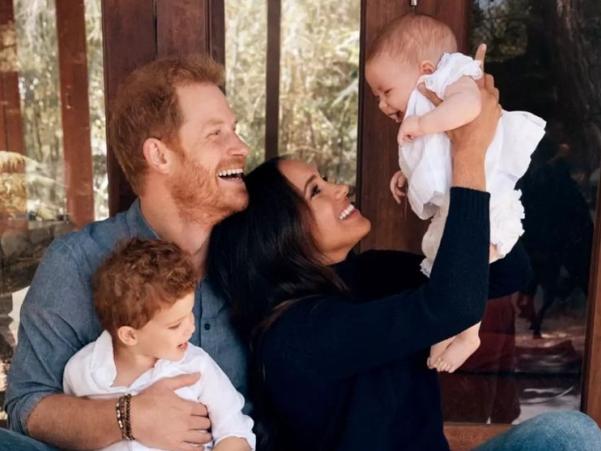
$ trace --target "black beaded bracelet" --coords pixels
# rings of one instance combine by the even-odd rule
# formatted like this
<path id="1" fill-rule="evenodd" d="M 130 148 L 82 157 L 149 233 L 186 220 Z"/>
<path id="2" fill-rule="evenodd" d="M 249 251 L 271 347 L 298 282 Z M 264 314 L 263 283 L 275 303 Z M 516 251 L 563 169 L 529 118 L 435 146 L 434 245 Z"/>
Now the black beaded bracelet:
<path id="1" fill-rule="evenodd" d="M 115 405 L 116 417 L 119 428 L 121 432 L 122 439 L 125 439 L 125 431 L 122 412 L 121 410 L 121 406 L 123 401 L 123 397 L 119 397 L 121 398 L 118 398 Z"/>
<path id="2" fill-rule="evenodd" d="M 126 411 L 125 419 L 125 423 L 126 439 L 129 440 L 135 440 L 132 433 L 131 428 L 131 419 L 130 415 L 131 409 L 131 395 L 129 394 L 125 396 L 125 413 Z"/>
<path id="3" fill-rule="evenodd" d="M 131 395 L 127 394 L 118 398 L 115 406 L 117 422 L 122 435 L 122 439 L 131 441 L 135 440 L 132 434 L 131 429 L 131 422 L 130 417 L 131 407 Z"/>

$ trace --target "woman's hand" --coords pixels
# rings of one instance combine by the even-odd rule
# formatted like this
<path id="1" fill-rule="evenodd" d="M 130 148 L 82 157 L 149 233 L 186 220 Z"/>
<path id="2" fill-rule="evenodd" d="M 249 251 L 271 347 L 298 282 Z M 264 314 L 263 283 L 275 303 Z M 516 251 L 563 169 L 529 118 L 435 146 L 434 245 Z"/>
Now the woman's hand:
<path id="1" fill-rule="evenodd" d="M 499 98 L 499 92 L 494 85 L 494 78 L 486 73 L 481 79 L 477 80 L 482 98 L 482 109 L 480 115 L 473 121 L 447 133 L 452 143 L 453 175 L 453 186 L 459 186 L 481 190 L 486 190 L 484 167 L 486 151 L 493 139 L 502 110 L 498 102 Z M 436 105 L 442 101 L 435 94 L 427 90 L 422 85 L 417 88 Z M 475 57 L 483 65 L 486 48 L 483 44 L 478 47 Z"/>

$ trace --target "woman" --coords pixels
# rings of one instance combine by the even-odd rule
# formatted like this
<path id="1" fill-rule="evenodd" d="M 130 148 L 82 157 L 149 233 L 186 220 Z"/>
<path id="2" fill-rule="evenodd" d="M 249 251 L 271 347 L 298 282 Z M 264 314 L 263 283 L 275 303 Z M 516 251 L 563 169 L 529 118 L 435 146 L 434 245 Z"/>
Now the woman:
<path id="1" fill-rule="evenodd" d="M 249 209 L 230 217 L 213 230 L 209 254 L 209 278 L 232 305 L 233 319 L 242 334 L 252 345 L 253 400 L 261 420 L 268 420 L 273 450 L 448 450 L 443 433 L 437 374 L 425 366 L 430 346 L 480 321 L 487 298 L 512 293 L 524 285 L 529 275 L 529 265 L 520 244 L 505 258 L 489 267 L 488 195 L 485 191 L 484 152 L 491 141 L 499 115 L 498 94 L 489 76 L 483 95 L 483 112 L 475 122 L 449 134 L 453 142 L 453 184 L 451 206 L 441 246 L 429 280 L 418 271 L 421 257 L 401 252 L 373 251 L 352 257 L 351 250 L 370 230 L 370 222 L 348 202 L 348 187 L 329 183 L 311 166 L 298 161 L 277 159 L 266 162 L 248 175 Z"/>

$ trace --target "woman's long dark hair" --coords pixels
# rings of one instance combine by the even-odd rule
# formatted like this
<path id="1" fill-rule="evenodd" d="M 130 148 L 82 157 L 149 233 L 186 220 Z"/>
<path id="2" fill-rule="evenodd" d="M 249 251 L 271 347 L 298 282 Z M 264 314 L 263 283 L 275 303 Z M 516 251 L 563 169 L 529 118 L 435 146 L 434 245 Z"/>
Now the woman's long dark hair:
<path id="1" fill-rule="evenodd" d="M 209 246 L 208 277 L 212 285 L 225 299 L 231 307 L 232 322 L 240 334 L 251 346 L 251 357 L 249 370 L 250 394 L 260 421 L 269 428 L 268 435 L 273 435 L 277 426 L 273 424 L 275 416 L 271 415 L 263 387 L 262 364 L 257 352 L 263 335 L 282 313 L 297 302 L 314 295 L 338 294 L 345 291 L 345 286 L 332 269 L 320 262 L 320 255 L 310 232 L 312 216 L 306 201 L 280 172 L 279 167 L 280 158 L 274 158 L 257 167 L 245 179 L 249 197 L 248 208 L 227 218 L 213 229 Z"/>
<path id="2" fill-rule="evenodd" d="M 274 315 L 278 316 L 283 304 L 312 295 L 341 293 L 345 287 L 332 269 L 320 262 L 320 255 L 310 232 L 312 217 L 305 200 L 281 173 L 278 166 L 282 158 L 274 158 L 260 165 L 245 178 L 250 202 L 247 209 L 227 218 L 213 229 L 209 246 L 208 275 L 212 284 L 230 304 L 232 311 L 232 319 L 243 338 L 252 343 L 257 333 L 267 325 Z"/>

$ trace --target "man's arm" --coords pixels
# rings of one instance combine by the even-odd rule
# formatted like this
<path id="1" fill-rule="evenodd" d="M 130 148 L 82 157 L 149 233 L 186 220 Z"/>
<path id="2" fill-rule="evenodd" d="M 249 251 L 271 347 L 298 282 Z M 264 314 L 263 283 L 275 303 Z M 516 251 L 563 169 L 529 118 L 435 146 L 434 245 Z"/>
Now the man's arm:
<path id="1" fill-rule="evenodd" d="M 79 349 L 92 340 L 100 328 L 95 316 L 91 299 L 91 291 L 72 255 L 71 250 L 62 240 L 57 240 L 49 247 L 37 270 L 21 310 L 18 340 L 9 375 L 6 397 L 6 408 L 9 415 L 9 424 L 12 429 L 25 434 L 29 434 L 28 423 L 33 411 L 43 399 L 53 395 L 62 394 L 62 379 L 64 366 L 69 358 Z"/>
<path id="2" fill-rule="evenodd" d="M 59 394 L 48 396 L 41 400 L 33 410 L 27 422 L 27 429 L 30 436 L 58 447 L 69 449 L 96 449 L 108 446 L 122 439 L 116 419 L 115 400 L 92 400 Z"/>
<path id="3" fill-rule="evenodd" d="M 150 447 L 177 450 L 191 450 L 190 444 L 205 444 L 213 439 L 207 431 L 210 427 L 205 406 L 185 400 L 173 393 L 176 389 L 193 384 L 198 380 L 198 374 L 187 374 L 161 380 L 139 395 L 132 398 L 130 415 L 132 426 L 132 433 L 137 440 Z M 52 444 L 61 448 L 74 449 L 96 449 L 108 446 L 122 439 L 116 419 L 115 399 L 105 400 L 93 400 L 60 394 L 44 397 L 34 409 L 27 423 L 29 433 L 32 437 Z"/>

